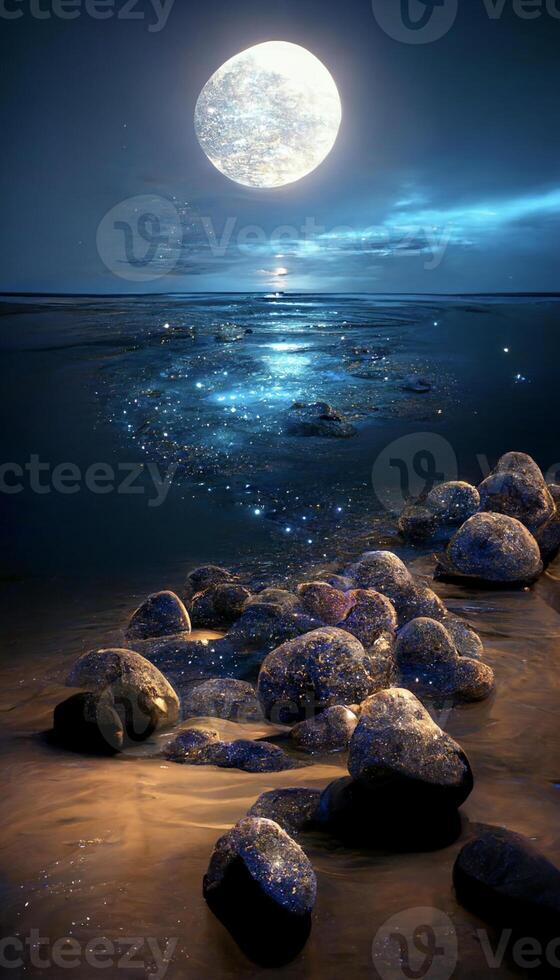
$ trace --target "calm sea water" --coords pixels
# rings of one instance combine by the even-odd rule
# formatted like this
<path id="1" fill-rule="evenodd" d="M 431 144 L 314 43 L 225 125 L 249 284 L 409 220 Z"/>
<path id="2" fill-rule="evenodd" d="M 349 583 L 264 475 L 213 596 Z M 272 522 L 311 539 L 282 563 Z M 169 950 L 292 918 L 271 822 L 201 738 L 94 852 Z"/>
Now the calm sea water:
<path id="1" fill-rule="evenodd" d="M 343 770 L 342 760 L 321 760 L 310 769 L 265 776 L 164 765 L 157 759 L 88 760 L 57 753 L 37 736 L 48 727 L 67 667 L 82 650 L 113 641 L 139 599 L 154 588 L 180 588 L 190 566 L 209 561 L 239 566 L 266 580 L 292 581 L 371 546 L 395 547 L 429 581 L 433 559 L 401 548 L 395 533 L 394 511 L 407 495 L 434 477 L 480 479 L 501 453 L 514 448 L 532 453 L 552 477 L 560 461 L 556 421 L 559 300 L 548 298 L 235 295 L 138 298 L 7 298 L 0 306 L 2 433 L 5 487 L 1 495 L 3 541 L 0 557 L 4 634 L 0 699 L 5 792 L 1 890 L 4 900 L 3 934 L 75 935 L 82 944 L 98 936 L 178 937 L 179 943 L 168 977 L 252 977 L 262 973 L 247 962 L 201 901 L 201 880 L 213 842 L 265 789 L 286 785 L 323 786 Z M 554 566 L 532 592 L 487 595 L 445 586 L 437 590 L 480 631 L 499 683 L 489 703 L 454 710 L 446 724 L 472 758 L 478 785 L 465 808 L 466 823 L 501 823 L 528 835 L 560 862 L 558 675 L 560 589 Z M 431 906 L 448 912 L 458 933 L 460 960 L 455 977 L 493 976 L 475 932 L 479 924 L 455 904 L 449 877 L 458 844 L 436 855 L 399 856 L 355 851 L 312 837 L 306 845 L 319 877 L 319 898 L 312 936 L 300 959 L 279 972 L 287 977 L 375 976 L 370 944 L 386 918 L 409 907 Z M 357 427 L 353 439 L 319 440 L 286 435 L 286 414 L 294 402 L 327 401 Z M 154 507 L 159 492 L 153 476 L 173 475 L 164 500 Z M 144 463 L 133 492 L 123 492 L 122 480 Z M 91 492 L 91 470 L 103 464 L 106 478 Z M 408 390 L 421 377 L 430 385 L 424 394 Z M 243 735 L 266 734 L 266 726 L 244 726 Z M 72 972 L 81 978 L 98 974 L 86 964 Z M 74 467 L 61 485 L 60 463 Z M 130 967 L 117 975 L 143 975 Z"/>

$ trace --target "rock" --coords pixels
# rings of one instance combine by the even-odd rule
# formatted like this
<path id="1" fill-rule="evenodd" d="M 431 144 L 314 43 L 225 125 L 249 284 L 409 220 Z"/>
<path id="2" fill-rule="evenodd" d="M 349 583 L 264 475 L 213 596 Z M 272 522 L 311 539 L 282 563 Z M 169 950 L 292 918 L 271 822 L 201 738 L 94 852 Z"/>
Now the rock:
<path id="1" fill-rule="evenodd" d="M 344 592 L 350 591 L 354 588 L 354 584 L 353 580 L 346 576 L 335 574 L 326 579 L 329 584 L 339 591 Z"/>
<path id="2" fill-rule="evenodd" d="M 408 622 L 421 616 L 425 616 L 433 619 L 442 620 L 448 615 L 448 611 L 439 597 L 430 589 L 423 585 L 414 583 L 395 597 L 393 601 L 398 617 L 399 626 L 403 626 Z"/>
<path id="3" fill-rule="evenodd" d="M 419 618 L 406 625 L 398 635 L 395 650 L 395 657 L 398 673 L 398 686 L 412 690 L 419 698 L 452 699 L 456 701 L 478 701 L 488 697 L 494 687 L 494 677 L 491 668 L 477 660 L 459 656 L 449 632 L 441 623 L 427 618 Z"/>
<path id="4" fill-rule="evenodd" d="M 227 638 L 237 650 L 257 650 L 265 654 L 271 651 L 284 642 L 316 629 L 322 623 L 304 612 L 298 610 L 298 599 L 294 595 L 295 604 L 291 604 L 287 599 L 281 602 L 264 600 L 257 597 L 248 604 L 241 617 L 228 632 Z"/>
<path id="5" fill-rule="evenodd" d="M 267 717 L 278 723 L 295 723 L 330 706 L 361 701 L 369 694 L 387 685 L 392 665 L 385 652 L 366 651 L 360 642 L 349 633 L 334 627 L 323 627 L 282 645 L 268 655 L 262 664 L 258 680 L 258 695 Z"/>
<path id="6" fill-rule="evenodd" d="M 313 825 L 321 794 L 319 790 L 303 788 L 289 788 L 285 789 L 275 789 L 261 794 L 248 812 L 249 817 L 262 817 L 273 820 L 284 830 L 291 835 L 295 834 Z"/>
<path id="7" fill-rule="evenodd" d="M 410 851 L 429 851 L 448 846 L 459 837 L 461 830 L 461 819 L 457 808 L 452 805 L 424 806 L 403 804 L 397 800 L 391 800 L 381 784 L 376 790 L 348 777 L 344 777 L 331 782 L 322 793 L 313 821 L 320 827 L 354 847 L 363 846 L 379 850 Z"/>
<path id="8" fill-rule="evenodd" d="M 326 582 L 312 582 L 301 584 L 298 588 L 298 592 L 301 598 L 304 609 L 309 615 L 327 625 L 335 625 L 346 618 L 352 607 L 353 603 L 352 596 L 335 588 Z"/>
<path id="9" fill-rule="evenodd" d="M 374 791 L 382 791 L 387 806 L 418 806 L 437 809 L 439 805 L 458 808 L 467 798 L 473 787 L 472 773 L 467 757 L 459 745 L 437 726 L 419 700 L 410 691 L 393 688 L 373 695 L 362 704 L 360 719 L 350 743 L 348 766 L 351 776 Z"/>
<path id="10" fill-rule="evenodd" d="M 297 749 L 307 753 L 329 753 L 347 751 L 349 746 L 351 736 L 358 722 L 356 715 L 348 707 L 337 705 L 328 708 L 322 713 L 316 717 L 299 723 L 291 731 L 291 739 Z"/>
<path id="11" fill-rule="evenodd" d="M 214 565 L 204 565 L 192 570 L 188 575 L 185 590 L 186 598 L 191 599 L 194 594 L 204 591 L 214 585 L 233 582 L 237 580 L 237 576 L 227 569 Z"/>
<path id="12" fill-rule="evenodd" d="M 191 607 L 191 617 L 193 625 L 198 628 L 211 628 L 215 629 L 228 627 L 241 616 L 246 604 L 251 598 L 251 591 L 238 583 L 220 583 L 194 595 Z"/>
<path id="13" fill-rule="evenodd" d="M 111 698 L 104 694 L 77 693 L 57 705 L 54 711 L 53 726 L 53 738 L 58 744 L 77 752 L 108 755 L 115 754 L 123 749 L 126 739 L 123 721 Z M 146 737 L 153 733 L 154 727 L 147 731 Z"/>
<path id="14" fill-rule="evenodd" d="M 182 758 L 175 758 L 174 761 L 200 766 L 211 765 L 227 769 L 237 769 L 251 773 L 280 772 L 300 768 L 308 764 L 290 756 L 279 747 L 265 741 L 257 741 L 240 739 L 232 741 L 211 740 L 202 745 L 196 750 Z"/>
<path id="15" fill-rule="evenodd" d="M 200 758 L 202 750 L 206 748 L 209 744 L 219 741 L 219 733 L 211 729 L 201 729 L 189 728 L 180 733 L 166 748 L 165 753 L 166 758 L 172 761 L 182 763 L 194 763 Z"/>
<path id="16" fill-rule="evenodd" d="M 76 661 L 66 680 L 66 686 L 86 688 L 95 693 L 109 693 L 119 712 L 125 711 L 127 716 L 126 728 L 130 739 L 137 733 L 139 738 L 146 737 L 143 733 L 151 727 L 163 728 L 176 724 L 180 711 L 179 697 L 170 683 L 156 667 L 137 652 L 121 649 L 104 649 L 84 654 Z"/>
<path id="17" fill-rule="evenodd" d="M 463 578 L 493 585 L 517 585 L 530 584 L 536 580 L 544 568 L 537 543 L 525 526 L 515 519 L 502 514 L 479 513 L 470 518 L 457 532 L 449 543 L 446 554 L 436 569 L 436 578 Z"/>
<path id="18" fill-rule="evenodd" d="M 302 606 L 300 598 L 294 593 L 288 590 L 275 587 L 268 587 L 263 589 L 250 599 L 247 604 L 247 608 L 252 605 L 269 604 L 277 606 L 286 611 L 302 611 Z"/>
<path id="19" fill-rule="evenodd" d="M 312 404 L 295 403 L 287 414 L 286 430 L 289 435 L 309 437 L 334 438 L 348 438 L 354 436 L 357 431 L 353 425 L 348 422 L 342 414 L 326 403 L 320 402 Z"/>
<path id="20" fill-rule="evenodd" d="M 229 678 L 215 678 L 206 681 L 190 690 L 184 702 L 184 714 L 186 718 L 198 716 L 203 717 L 216 717 L 237 722 L 262 720 L 263 714 L 253 686 L 247 682 Z"/>
<path id="21" fill-rule="evenodd" d="M 432 389 L 432 385 L 430 381 L 424 377 L 419 375 L 408 375 L 403 382 L 403 390 L 418 393 L 429 393 Z"/>
<path id="22" fill-rule="evenodd" d="M 560 549 L 560 511 L 557 510 L 555 516 L 542 526 L 535 532 L 535 538 L 539 547 L 543 562 L 546 566 L 556 557 Z"/>
<path id="23" fill-rule="evenodd" d="M 460 656 L 478 660 L 482 659 L 484 652 L 483 644 L 479 636 L 471 626 L 457 617 L 448 615 L 441 621 L 450 636 L 457 652 Z"/>
<path id="24" fill-rule="evenodd" d="M 392 600 L 413 584 L 413 579 L 405 565 L 394 553 L 383 551 L 366 552 L 358 561 L 348 569 L 347 575 L 361 589 L 372 589 L 385 595 Z"/>
<path id="25" fill-rule="evenodd" d="M 522 930 L 522 936 L 557 940 L 560 917 L 560 870 L 545 858 L 528 839 L 504 829 L 494 828 L 484 832 L 465 846 L 457 857 L 453 874 L 454 884 L 459 901 L 479 917 L 507 929 Z"/>
<path id="26" fill-rule="evenodd" d="M 546 484 L 541 470 L 536 462 L 527 454 L 520 452 L 508 452 L 501 457 L 495 467 L 493 472 L 512 473 L 516 473 L 524 477 L 536 485 Z"/>
<path id="27" fill-rule="evenodd" d="M 412 505 L 405 508 L 401 514 L 398 523 L 398 531 L 404 539 L 416 543 L 423 542 L 434 538 L 438 529 L 438 522 L 436 516 L 424 506 Z"/>
<path id="28" fill-rule="evenodd" d="M 127 638 L 138 639 L 144 639 L 192 631 L 188 613 L 184 605 L 177 595 L 169 591 L 163 591 L 149 596 L 143 604 L 135 611 L 130 620 L 127 632 Z"/>
<path id="29" fill-rule="evenodd" d="M 395 632 L 397 625 L 397 615 L 394 607 L 387 597 L 373 590 L 354 590 L 347 594 L 353 604 L 350 612 L 343 621 L 338 624 L 340 628 L 345 630 L 357 638 L 365 648 L 371 647 L 382 634 Z"/>
<path id="30" fill-rule="evenodd" d="M 439 524 L 456 526 L 460 525 L 479 510 L 480 502 L 479 491 L 473 486 L 463 481 L 451 481 L 434 487 L 428 495 L 425 501 L 425 506 L 435 517 Z"/>
<path id="31" fill-rule="evenodd" d="M 226 664 L 233 660 L 235 653 L 233 645 L 225 638 L 204 639 L 200 640 L 194 639 L 188 634 L 183 633 L 175 636 L 156 638 L 149 640 L 131 642 L 132 648 L 151 662 L 167 675 L 173 676 L 176 688 L 180 685 L 183 692 L 185 683 L 192 682 L 193 673 L 207 677 L 210 672 L 223 672 Z"/>
<path id="32" fill-rule="evenodd" d="M 535 531 L 549 520 L 555 514 L 555 505 L 551 494 L 543 479 L 537 484 L 519 473 L 499 471 L 491 474 L 480 486 L 481 511 L 506 515 L 517 519 L 531 531 Z"/>
<path id="33" fill-rule="evenodd" d="M 305 943 L 311 927 L 311 915 L 316 901 L 317 885 L 314 871 L 303 850 L 277 823 L 264 818 L 246 817 L 220 839 L 215 846 L 203 884 L 204 897 L 212 910 L 230 931 L 245 953 L 261 966 L 279 966 L 288 962 L 299 952 Z"/>

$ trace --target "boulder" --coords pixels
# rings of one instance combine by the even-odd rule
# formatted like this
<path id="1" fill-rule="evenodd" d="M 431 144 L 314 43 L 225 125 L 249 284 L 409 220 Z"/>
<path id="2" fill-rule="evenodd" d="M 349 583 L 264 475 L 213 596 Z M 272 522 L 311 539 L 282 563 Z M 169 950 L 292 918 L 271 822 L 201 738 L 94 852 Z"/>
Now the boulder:
<path id="1" fill-rule="evenodd" d="M 192 631 L 189 615 L 184 605 L 177 595 L 169 590 L 150 595 L 145 602 L 132 614 L 127 631 L 127 639 L 144 639 Z"/>
<path id="2" fill-rule="evenodd" d="M 156 638 L 149 640 L 131 642 L 131 647 L 173 679 L 174 687 L 183 693 L 192 682 L 194 676 L 206 678 L 210 672 L 222 672 L 234 661 L 235 651 L 233 645 L 225 638 L 194 639 L 188 634 L 183 633 L 173 636 Z"/>
<path id="3" fill-rule="evenodd" d="M 542 477 L 538 483 L 519 473 L 498 471 L 486 478 L 480 486 L 480 507 L 483 512 L 502 514 L 515 518 L 533 532 L 551 519 L 555 512 L 555 505 L 551 494 Z"/>
<path id="4" fill-rule="evenodd" d="M 556 485 L 549 485 L 549 490 L 554 501 L 555 505 L 555 513 L 549 520 L 535 531 L 534 535 L 540 550 L 542 559 L 545 564 L 549 564 L 556 556 L 560 549 L 560 486 Z"/>
<path id="5" fill-rule="evenodd" d="M 337 705 L 330 707 L 314 718 L 301 722 L 292 728 L 290 737 L 296 749 L 308 753 L 329 753 L 347 751 L 350 743 L 350 739 L 358 722 L 357 716 L 346 706 Z"/>
<path id="6" fill-rule="evenodd" d="M 194 595 L 191 604 L 191 619 L 194 627 L 216 629 L 227 628 L 240 617 L 246 604 L 251 597 L 251 591 L 238 583 L 220 583 Z"/>
<path id="7" fill-rule="evenodd" d="M 456 702 L 478 701 L 488 697 L 494 687 L 494 677 L 491 668 L 479 661 L 459 655 L 449 632 L 442 623 L 426 618 L 419 618 L 407 624 L 399 633 L 395 648 L 395 658 L 397 669 L 397 682 L 399 686 L 411 690 L 420 698 L 451 699 Z"/>
<path id="8" fill-rule="evenodd" d="M 311 926 L 311 915 L 316 901 L 317 885 L 315 873 L 303 850 L 278 824 L 265 818 L 246 817 L 219 839 L 215 846 L 203 884 L 204 896 L 211 909 L 229 930 L 247 955 L 261 966 L 279 966 L 292 960 L 306 942 Z"/>
<path id="9" fill-rule="evenodd" d="M 441 622 L 451 637 L 454 646 L 459 656 L 478 660 L 482 659 L 484 652 L 483 644 L 479 636 L 470 625 L 457 617 L 448 614 Z"/>
<path id="10" fill-rule="evenodd" d="M 188 574 L 185 589 L 185 596 L 189 601 L 194 594 L 204 591 L 214 585 L 233 582 L 237 580 L 237 576 L 227 569 L 214 565 L 205 565 L 196 568 Z"/>
<path id="11" fill-rule="evenodd" d="M 233 741 L 212 740 L 207 741 L 184 756 L 180 758 L 180 752 L 176 753 L 173 761 L 200 766 L 212 765 L 219 768 L 234 769 L 252 773 L 280 772 L 300 768 L 308 764 L 290 756 L 279 747 L 271 743 L 241 739 Z"/>
<path id="12" fill-rule="evenodd" d="M 467 757 L 459 745 L 436 724 L 419 700 L 410 691 L 394 688 L 373 694 L 361 707 L 360 719 L 350 742 L 348 768 L 352 777 L 374 791 L 382 793 L 386 804 L 391 806 L 452 807 L 458 808 L 467 798 L 473 788 L 473 777 Z"/>
<path id="13" fill-rule="evenodd" d="M 53 721 L 53 738 L 58 744 L 73 751 L 99 755 L 111 755 L 121 751 L 124 747 L 127 739 L 124 723 L 111 698 L 106 695 L 84 692 L 73 695 L 56 706 Z M 154 727 L 153 723 L 146 726 L 146 737 L 153 733 Z"/>
<path id="14" fill-rule="evenodd" d="M 442 620 L 447 617 L 448 612 L 443 602 L 432 590 L 420 583 L 414 583 L 395 596 L 393 601 L 398 617 L 399 626 L 403 626 L 412 620 L 421 616 L 425 616 L 433 619 Z"/>
<path id="15" fill-rule="evenodd" d="M 295 787 L 297 788 L 276 789 L 263 793 L 252 806 L 248 812 L 249 817 L 262 817 L 273 820 L 289 834 L 293 835 L 313 825 L 321 794 L 319 790 Z"/>
<path id="16" fill-rule="evenodd" d="M 399 595 L 413 584 L 413 580 L 404 562 L 391 552 L 381 551 L 365 552 L 355 564 L 351 565 L 347 572 L 348 577 L 361 589 L 372 589 L 385 595 L 393 601 L 395 596 Z"/>
<path id="17" fill-rule="evenodd" d="M 134 651 L 121 649 L 104 649 L 84 654 L 76 661 L 66 680 L 66 686 L 84 688 L 94 693 L 109 693 L 118 710 L 126 712 L 127 720 L 126 729 L 131 739 L 136 731 L 139 737 L 152 726 L 159 728 L 171 727 L 179 719 L 180 707 L 178 695 L 164 675 L 150 662 Z"/>
<path id="18" fill-rule="evenodd" d="M 172 761 L 182 763 L 196 763 L 201 756 L 202 752 L 208 745 L 219 741 L 219 733 L 211 729 L 200 729 L 190 728 L 183 731 L 166 747 L 165 754 L 166 758 Z"/>
<path id="19" fill-rule="evenodd" d="M 237 722 L 262 720 L 262 711 L 254 688 L 249 682 L 228 678 L 215 678 L 206 681 L 192 688 L 187 695 L 184 702 L 184 714 L 186 718 L 198 716 L 203 717 L 216 717 Z"/>
<path id="20" fill-rule="evenodd" d="M 265 654 L 273 650 L 281 644 L 313 630 L 323 624 L 300 609 L 297 596 L 280 600 L 257 596 L 249 602 L 241 617 L 228 632 L 227 639 L 238 650 L 255 650 Z M 289 592 L 284 595 L 290 596 Z"/>
<path id="21" fill-rule="evenodd" d="M 388 684 L 393 662 L 386 649 L 366 652 L 362 644 L 350 634 L 335 627 L 323 627 L 282 645 L 268 655 L 262 664 L 258 680 L 258 695 L 266 716 L 278 723 L 292 723 L 302 720 L 332 705 L 360 702 L 368 695 Z"/>
<path id="22" fill-rule="evenodd" d="M 350 593 L 341 591 L 326 582 L 311 582 L 301 584 L 298 588 L 303 607 L 309 615 L 327 625 L 334 626 L 346 618 L 353 605 L 353 599 Z"/>
<path id="23" fill-rule="evenodd" d="M 462 481 L 451 481 L 437 486 L 432 489 L 426 498 L 425 503 L 427 510 L 433 514 L 439 524 L 444 525 L 458 526 L 478 511 L 480 504 L 480 495 L 476 487 Z"/>
<path id="24" fill-rule="evenodd" d="M 338 625 L 358 639 L 367 648 L 371 647 L 383 633 L 396 631 L 397 625 L 397 615 L 394 606 L 387 597 L 373 590 L 359 589 L 347 593 L 352 605 L 350 612 Z"/>
<path id="25" fill-rule="evenodd" d="M 404 539 L 413 543 L 421 543 L 430 540 L 435 537 L 438 529 L 438 521 L 435 515 L 426 506 L 416 505 L 410 505 L 403 510 L 399 518 L 397 526 L 399 532 Z"/>
<path id="26" fill-rule="evenodd" d="M 440 562 L 436 570 L 436 577 L 444 579 L 465 579 L 491 585 L 521 585 L 530 584 L 536 580 L 544 568 L 537 543 L 526 527 L 516 519 L 501 514 L 479 513 L 470 518 L 457 532 L 449 543 L 445 556 Z"/>
<path id="27" fill-rule="evenodd" d="M 545 483 L 544 477 L 540 468 L 530 455 L 520 452 L 508 452 L 501 457 L 495 467 L 493 472 L 512 473 L 516 473 L 524 477 L 536 485 Z"/>
<path id="28" fill-rule="evenodd" d="M 333 574 L 327 579 L 328 583 L 336 589 L 342 592 L 348 592 L 354 588 L 354 581 L 348 577 L 343 575 Z"/>
<path id="29" fill-rule="evenodd" d="M 454 884 L 459 901 L 479 917 L 505 929 L 522 930 L 522 935 L 534 938 L 557 939 L 560 916 L 560 870 L 544 857 L 527 838 L 500 828 L 490 828 L 466 844 L 456 859 L 453 875 Z"/>
<path id="30" fill-rule="evenodd" d="M 357 430 L 342 414 L 327 403 L 320 402 L 312 404 L 295 403 L 287 413 L 286 426 L 286 431 L 288 435 L 325 438 L 348 438 L 354 436 Z"/>

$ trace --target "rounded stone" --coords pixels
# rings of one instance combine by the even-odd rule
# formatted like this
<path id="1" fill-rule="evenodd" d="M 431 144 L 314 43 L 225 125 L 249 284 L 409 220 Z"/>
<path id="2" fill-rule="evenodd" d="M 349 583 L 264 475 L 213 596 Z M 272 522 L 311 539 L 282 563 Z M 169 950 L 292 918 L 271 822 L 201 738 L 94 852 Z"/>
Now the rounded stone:
<path id="1" fill-rule="evenodd" d="M 183 731 L 166 747 L 165 754 L 166 758 L 172 761 L 181 763 L 190 762 L 194 762 L 200 758 L 202 750 L 206 748 L 208 744 L 219 741 L 219 733 L 211 729 L 200 729 L 190 728 Z"/>
<path id="2" fill-rule="evenodd" d="M 413 583 L 412 577 L 405 565 L 394 553 L 383 551 L 366 552 L 348 571 L 348 575 L 361 589 L 372 589 L 385 595 L 391 599 L 403 591 Z"/>
<path id="3" fill-rule="evenodd" d="M 340 591 L 326 582 L 311 582 L 298 585 L 298 591 L 304 608 L 308 614 L 326 624 L 333 626 L 345 619 L 352 607 L 353 601 L 350 593 Z"/>
<path id="4" fill-rule="evenodd" d="M 369 694 L 387 685 L 391 666 L 380 652 L 367 651 L 355 637 L 341 629 L 333 627 L 323 627 L 282 645 L 268 655 L 262 664 L 258 680 L 258 695 L 266 716 L 278 723 L 294 723 L 333 705 L 360 702 Z"/>
<path id="5" fill-rule="evenodd" d="M 398 616 L 399 626 L 403 626 L 408 622 L 422 616 L 438 620 L 442 620 L 449 614 L 443 602 L 433 591 L 423 584 L 413 583 L 396 595 L 393 600 Z"/>
<path id="6" fill-rule="evenodd" d="M 382 633 L 397 630 L 397 614 L 393 605 L 387 597 L 373 590 L 354 590 L 348 594 L 352 604 L 351 610 L 344 620 L 338 624 L 342 628 L 356 637 L 367 648 L 372 646 Z"/>
<path id="7" fill-rule="evenodd" d="M 538 546 L 534 538 L 523 524 L 513 518 L 502 514 L 480 513 L 470 518 L 453 537 L 447 548 L 446 558 L 439 573 L 463 576 L 492 584 L 522 584 L 534 582 L 542 571 L 543 567 Z"/>
<path id="8" fill-rule="evenodd" d="M 405 508 L 401 514 L 398 521 L 398 530 L 404 539 L 413 543 L 419 543 L 432 539 L 436 534 L 438 527 L 438 522 L 434 514 L 426 506 L 412 505 Z"/>
<path id="9" fill-rule="evenodd" d="M 261 794 L 249 810 L 247 815 L 251 817 L 262 817 L 273 820 L 288 833 L 292 835 L 313 824 L 321 795 L 319 790 L 295 787 L 297 788 L 275 789 Z"/>
<path id="10" fill-rule="evenodd" d="M 257 741 L 246 739 L 240 739 L 232 741 L 211 741 L 201 749 L 200 753 L 195 759 L 186 761 L 191 761 L 198 765 L 211 765 L 227 769 L 237 769 L 251 773 L 280 772 L 300 768 L 307 764 L 290 756 L 278 746 L 264 741 Z"/>
<path id="11" fill-rule="evenodd" d="M 420 617 L 406 625 L 398 636 L 395 651 L 399 685 L 412 691 L 418 696 L 436 699 L 451 698 L 455 701 L 477 701 L 486 698 L 492 691 L 494 684 L 494 676 L 491 668 L 477 660 L 459 656 L 450 634 L 441 622 Z"/>
<path id="12" fill-rule="evenodd" d="M 555 504 L 548 488 L 542 479 L 538 484 L 517 472 L 502 471 L 491 474 L 480 486 L 481 511 L 503 514 L 520 520 L 529 530 L 534 531 L 547 522 L 555 512 Z"/>
<path id="13" fill-rule="evenodd" d="M 191 626 L 189 615 L 183 603 L 177 595 L 170 591 L 162 591 L 149 596 L 133 614 L 130 620 L 127 632 L 127 637 L 133 639 L 143 639 L 176 634 L 183 632 L 190 632 Z"/>
<path id="14" fill-rule="evenodd" d="M 476 487 L 462 481 L 452 481 L 434 487 L 425 500 L 425 506 L 436 518 L 439 523 L 447 525 L 460 525 L 478 511 L 480 504 L 480 495 Z"/>
<path id="15" fill-rule="evenodd" d="M 191 618 L 194 626 L 200 628 L 219 628 L 228 627 L 240 617 L 248 601 L 252 595 L 249 589 L 237 583 L 220 583 L 194 595 L 192 600 L 191 611 Z"/>
<path id="16" fill-rule="evenodd" d="M 506 472 L 516 473 L 524 477 L 536 485 L 545 484 L 544 477 L 540 468 L 533 458 L 526 453 L 512 451 L 505 454 L 500 458 L 495 468 L 495 472 L 508 473 Z"/>
<path id="17" fill-rule="evenodd" d="M 228 678 L 213 678 L 202 683 L 191 689 L 186 696 L 183 708 L 185 717 L 216 717 L 238 722 L 245 721 L 257 721 L 262 719 L 262 711 L 254 688 L 249 682 Z"/>
<path id="18" fill-rule="evenodd" d="M 470 794 L 473 785 L 472 772 L 467 758 L 461 747 L 434 722 L 422 704 L 410 691 L 393 688 L 373 695 L 362 704 L 359 723 L 351 739 L 348 766 L 351 776 L 371 789 L 381 790 L 391 803 L 460 806 Z"/>
<path id="19" fill-rule="evenodd" d="M 356 715 L 347 706 L 337 705 L 329 708 L 314 718 L 299 723 L 291 730 L 291 739 L 297 749 L 307 753 L 330 753 L 347 751 L 351 737 L 358 722 Z"/>
<path id="20" fill-rule="evenodd" d="M 484 649 L 482 641 L 477 633 L 469 624 L 454 616 L 448 615 L 442 621 L 453 642 L 458 654 L 463 657 L 466 657 L 477 660 L 481 659 L 484 653 Z"/>

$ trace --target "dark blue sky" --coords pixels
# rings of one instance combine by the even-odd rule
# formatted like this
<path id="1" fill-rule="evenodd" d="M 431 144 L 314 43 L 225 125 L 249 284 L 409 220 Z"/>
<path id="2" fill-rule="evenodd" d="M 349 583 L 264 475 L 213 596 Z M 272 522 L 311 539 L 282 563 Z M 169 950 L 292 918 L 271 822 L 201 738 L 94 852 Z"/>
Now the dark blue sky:
<path id="1" fill-rule="evenodd" d="M 559 68 L 560 2 L 522 8 L 540 16 L 524 20 L 511 0 L 461 0 L 455 21 L 443 38 L 424 44 L 403 43 L 385 34 L 371 6 L 399 8 L 399 0 L 174 0 L 163 26 L 157 0 L 137 3 L 130 11 L 144 16 L 120 20 L 126 0 L 98 0 L 98 9 L 113 15 L 100 21 L 87 14 L 86 0 L 28 0 L 4 0 L 3 9 L 23 16 L 0 19 L 3 95 L 1 111 L 3 206 L 0 288 L 5 291 L 84 292 L 230 290 L 404 291 L 408 292 L 551 291 L 558 289 L 560 206 Z M 343 103 L 343 122 L 335 148 L 318 170 L 298 183 L 278 190 L 253 190 L 233 184 L 214 169 L 201 151 L 193 131 L 194 106 L 200 90 L 214 70 L 233 54 L 269 39 L 292 41 L 308 48 L 326 64 L 337 82 Z M 122 223 L 132 219 L 134 205 L 120 203 L 140 195 L 142 208 L 160 215 L 163 238 L 170 228 L 168 200 L 176 207 L 180 225 L 139 277 L 125 261 Z M 243 248 L 247 226 L 258 226 L 259 243 Z M 68 21 L 55 14 L 61 11 L 80 15 Z M 413 15 L 424 9 L 418 0 L 411 0 Z M 271 236 L 285 225 L 282 242 Z"/>

